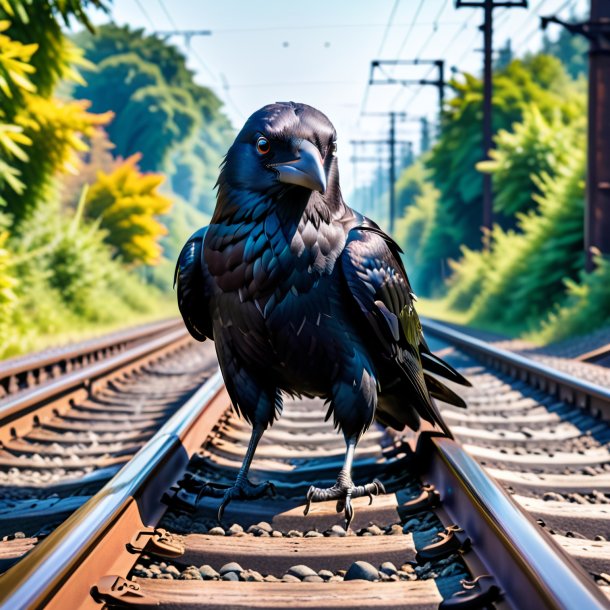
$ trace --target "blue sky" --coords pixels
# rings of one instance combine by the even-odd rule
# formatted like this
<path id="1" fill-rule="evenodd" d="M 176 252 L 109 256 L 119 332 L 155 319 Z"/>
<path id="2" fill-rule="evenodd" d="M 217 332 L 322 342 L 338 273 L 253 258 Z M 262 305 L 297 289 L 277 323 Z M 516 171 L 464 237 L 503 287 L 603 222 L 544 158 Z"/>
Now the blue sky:
<path id="1" fill-rule="evenodd" d="M 181 36 L 172 39 L 187 55 L 198 82 L 211 87 L 226 104 L 226 112 L 236 127 L 240 126 L 248 115 L 264 104 L 274 101 L 294 100 L 311 104 L 326 113 L 337 128 L 340 165 L 344 193 L 369 180 L 369 168 L 361 164 L 356 175 L 349 161 L 352 151 L 349 140 L 387 137 L 387 119 L 362 117 L 362 112 L 406 111 L 413 118 L 426 116 L 434 122 L 437 110 L 437 93 L 434 87 L 367 86 L 371 59 L 445 59 L 447 66 L 478 73 L 481 68 L 482 34 L 478 28 L 482 21 L 481 9 L 454 9 L 454 0 L 310 0 L 306 2 L 237 0 L 114 0 L 111 16 L 118 23 L 144 28 L 148 31 L 177 29 L 212 30 L 211 36 L 193 37 L 188 48 Z M 587 0 L 530 0 L 528 9 L 496 9 L 495 48 L 500 48 L 509 37 L 517 54 L 540 47 L 539 15 L 555 14 L 568 19 L 574 10 L 582 16 L 588 4 Z M 430 67 L 424 65 L 401 68 L 395 77 L 412 79 L 427 78 Z M 398 126 L 398 138 L 413 139 L 417 151 L 419 131 L 417 123 L 408 121 Z M 109 17 L 96 12 L 94 22 L 105 23 Z"/>

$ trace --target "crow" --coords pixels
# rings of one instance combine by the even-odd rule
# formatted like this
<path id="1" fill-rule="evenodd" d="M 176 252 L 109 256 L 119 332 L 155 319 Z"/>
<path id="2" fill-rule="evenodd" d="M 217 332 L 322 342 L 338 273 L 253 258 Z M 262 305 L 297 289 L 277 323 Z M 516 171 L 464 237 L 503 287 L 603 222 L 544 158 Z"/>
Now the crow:
<path id="1" fill-rule="evenodd" d="M 265 106 L 250 116 L 225 156 L 217 183 L 217 202 L 210 224 L 194 233 L 181 251 L 174 274 L 179 308 L 189 333 L 197 340 L 213 339 L 227 391 L 235 408 L 252 426 L 251 440 L 234 486 L 206 484 L 199 494 L 222 498 L 218 518 L 232 499 L 256 499 L 274 488 L 269 481 L 255 485 L 246 478 L 259 440 L 282 411 L 282 395 L 320 397 L 328 402 L 328 415 L 343 434 L 346 444 L 345 462 L 334 485 L 326 490 L 312 486 L 307 493 L 306 515 L 312 501 L 337 500 L 337 512 L 344 510 L 348 526 L 353 516 L 352 498 L 386 493 L 379 480 L 355 486 L 350 473 L 356 444 L 374 420 L 401 431 L 406 425 L 417 431 L 423 418 L 451 436 L 431 397 L 465 408 L 464 401 L 429 372 L 469 386 L 465 378 L 428 350 L 414 305 L 415 298 L 400 256 L 401 248 L 372 221 L 349 207 L 342 198 L 338 173 L 336 131 L 326 115 L 304 103 L 280 102 Z"/>

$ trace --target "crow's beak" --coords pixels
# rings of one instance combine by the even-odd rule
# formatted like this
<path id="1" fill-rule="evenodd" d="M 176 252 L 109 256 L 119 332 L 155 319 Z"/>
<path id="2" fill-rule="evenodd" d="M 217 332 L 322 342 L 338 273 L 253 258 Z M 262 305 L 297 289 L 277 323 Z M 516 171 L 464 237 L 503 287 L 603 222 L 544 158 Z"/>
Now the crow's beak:
<path id="1" fill-rule="evenodd" d="M 294 160 L 283 163 L 278 163 L 269 165 L 278 172 L 278 180 L 283 183 L 299 185 L 312 190 L 318 191 L 324 194 L 326 187 L 326 177 L 322 160 L 319 150 L 310 142 L 306 140 L 301 140 L 296 151 L 298 157 Z"/>

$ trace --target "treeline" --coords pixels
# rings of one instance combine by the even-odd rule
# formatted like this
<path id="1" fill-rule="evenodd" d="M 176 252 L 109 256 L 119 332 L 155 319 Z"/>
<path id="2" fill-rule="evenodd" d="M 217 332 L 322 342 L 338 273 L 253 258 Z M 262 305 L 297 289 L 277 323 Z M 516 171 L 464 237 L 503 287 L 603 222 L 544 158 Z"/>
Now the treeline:
<path id="1" fill-rule="evenodd" d="M 124 323 L 170 311 L 170 299 L 161 293 L 171 291 L 171 268 L 178 247 L 193 228 L 204 223 L 211 206 L 213 179 L 230 134 L 230 124 L 222 113 L 220 100 L 209 90 L 196 84 L 183 56 L 174 47 L 141 31 L 109 25 L 94 31 L 85 11 L 91 7 L 105 9 L 107 0 L 0 0 L 0 358 L 40 346 L 40 337 L 73 333 L 88 326 Z M 80 23 L 84 31 L 71 39 L 61 28 Z"/>
<path id="2" fill-rule="evenodd" d="M 489 162 L 481 163 L 482 80 L 471 73 L 459 75 L 449 83 L 453 93 L 441 118 L 441 134 L 431 150 L 403 172 L 397 183 L 398 199 L 409 200 L 403 215 L 397 223 L 396 238 L 405 251 L 408 266 L 416 291 L 422 295 L 442 299 L 446 307 L 461 312 L 469 322 L 514 333 L 528 332 L 549 340 L 586 332 L 610 321 L 610 263 L 601 259 L 595 273 L 584 273 L 583 233 L 585 186 L 586 116 L 586 82 L 581 48 L 563 35 L 557 40 L 545 39 L 544 52 L 506 61 L 494 74 L 493 115 L 496 147 Z M 482 172 L 491 172 L 494 192 L 494 228 L 489 234 L 482 235 Z M 485 239 L 489 248 L 481 248 Z"/>

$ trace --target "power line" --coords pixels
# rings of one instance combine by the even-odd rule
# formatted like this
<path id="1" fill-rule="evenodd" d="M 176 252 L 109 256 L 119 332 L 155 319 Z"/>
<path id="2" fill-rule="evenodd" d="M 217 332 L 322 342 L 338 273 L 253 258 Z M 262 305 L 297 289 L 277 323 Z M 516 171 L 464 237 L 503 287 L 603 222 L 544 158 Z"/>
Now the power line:
<path id="1" fill-rule="evenodd" d="M 383 48 L 390 28 L 394 18 L 395 14 L 401 0 L 396 0 L 393 6 L 388 19 L 384 33 L 382 36 L 382 40 L 380 44 L 380 49 L 378 53 L 379 57 Z M 367 81 L 363 95 L 362 101 L 360 107 L 358 122 L 363 114 L 367 102 L 370 89 L 370 85 L 368 81 Z"/>
<path id="2" fill-rule="evenodd" d="M 396 58 L 400 58 L 402 52 L 413 30 L 422 8 L 425 0 L 420 0 L 420 3 L 417 8 L 411 25 L 406 34 L 397 53 L 396 54 Z"/>
<path id="3" fill-rule="evenodd" d="M 536 26 L 526 34 L 522 37 L 517 39 L 517 41 L 512 41 L 518 46 L 522 46 L 526 44 L 531 40 L 533 36 L 540 32 L 539 24 L 536 24 Z M 577 0 L 565 0 L 565 2 L 556 10 L 555 15 L 560 13 L 567 8 L 571 8 L 576 4 Z M 534 12 L 534 16 L 539 16 L 539 13 L 543 6 L 546 2 L 546 0 L 541 0 L 541 2 L 538 6 Z"/>
<path id="4" fill-rule="evenodd" d="M 470 16 L 455 33 L 443 50 L 437 55 L 443 58 L 448 50 L 467 27 L 476 14 L 473 12 Z M 406 103 L 405 108 L 408 108 L 415 100 L 419 95 L 423 89 L 423 85 L 420 85 Z M 403 93 L 402 87 L 394 96 L 390 103 L 390 107 L 394 108 L 398 100 Z M 418 60 L 420 58 L 424 48 L 426 47 L 434 33 L 434 31 L 432 34 L 424 44 L 417 55 Z M 424 75 L 423 80 L 428 79 L 434 69 L 433 67 Z M 442 11 L 438 11 L 437 18 L 439 17 Z M 446 7 L 447 2 L 445 2 Z"/>
<path id="5" fill-rule="evenodd" d="M 158 0 L 159 3 L 162 10 L 166 16 L 170 24 L 175 30 L 179 29 L 171 14 L 167 9 L 163 1 L 164 0 Z"/>
<path id="6" fill-rule="evenodd" d="M 381 57 L 382 52 L 386 42 L 388 34 L 396 12 L 398 7 L 400 3 L 400 0 L 395 0 L 395 2 L 392 9 L 387 23 L 385 29 L 379 49 L 377 53 L 377 57 Z"/>
<path id="7" fill-rule="evenodd" d="M 441 15 L 444 11 L 449 2 L 449 0 L 445 0 L 445 1 L 441 6 L 434 20 L 435 28 L 438 28 L 438 21 Z"/>
<path id="8" fill-rule="evenodd" d="M 142 13 L 149 23 L 153 30 L 157 29 L 153 21 L 148 13 L 145 9 L 140 0 L 134 0 L 136 4 Z"/>

